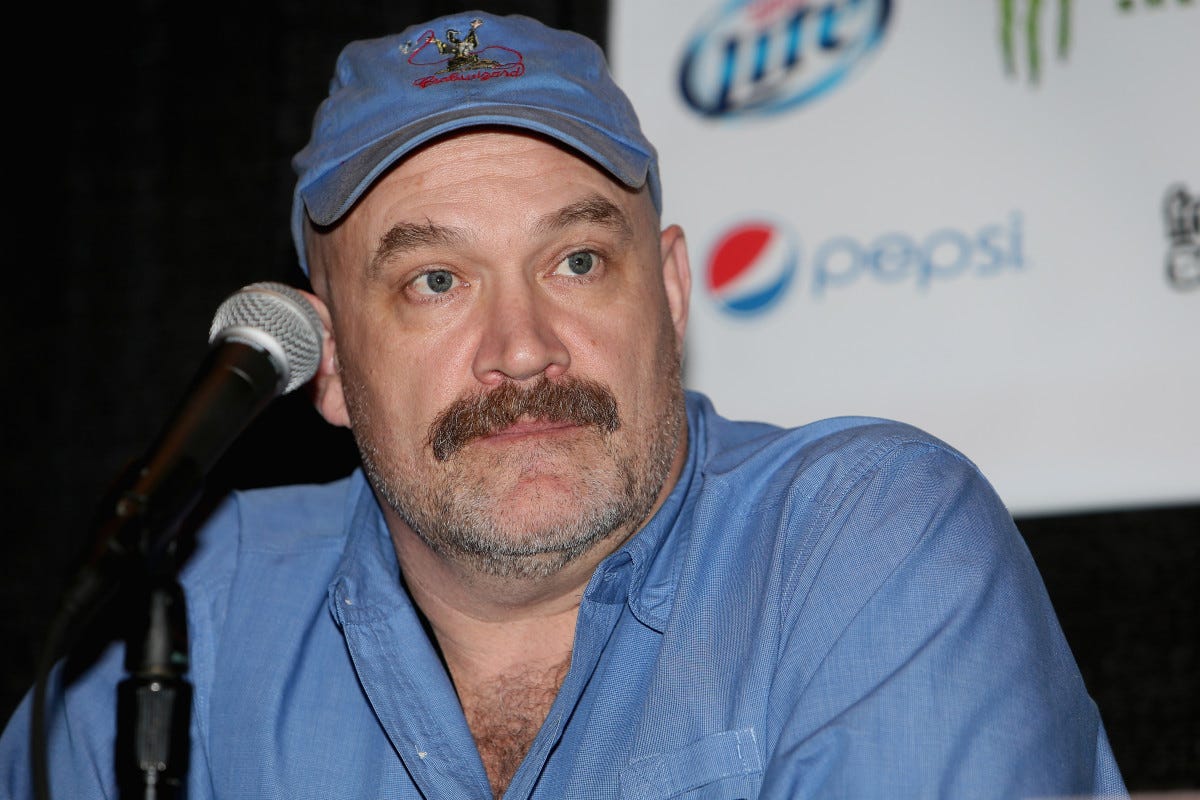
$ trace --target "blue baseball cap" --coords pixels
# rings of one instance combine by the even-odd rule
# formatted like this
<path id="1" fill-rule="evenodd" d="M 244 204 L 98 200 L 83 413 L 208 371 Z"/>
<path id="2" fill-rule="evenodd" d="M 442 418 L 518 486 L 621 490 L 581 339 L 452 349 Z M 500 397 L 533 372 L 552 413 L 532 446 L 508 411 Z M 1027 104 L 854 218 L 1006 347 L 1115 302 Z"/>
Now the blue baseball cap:
<path id="1" fill-rule="evenodd" d="M 291 161 L 298 178 L 294 192 L 291 231 L 302 270 L 309 272 L 303 237 L 305 215 L 318 225 L 330 225 L 344 216 L 375 180 L 412 149 L 443 134 L 470 127 L 494 125 L 519 128 L 546 135 L 588 157 L 623 184 L 636 190 L 648 185 L 655 208 L 661 212 L 661 190 L 656 151 L 643 134 L 632 104 L 611 76 L 604 53 L 595 42 L 579 34 L 550 27 L 525 15 L 498 16 L 476 11 L 443 16 L 393 36 L 351 42 L 339 53 L 328 96 L 317 109 L 309 142 Z"/>

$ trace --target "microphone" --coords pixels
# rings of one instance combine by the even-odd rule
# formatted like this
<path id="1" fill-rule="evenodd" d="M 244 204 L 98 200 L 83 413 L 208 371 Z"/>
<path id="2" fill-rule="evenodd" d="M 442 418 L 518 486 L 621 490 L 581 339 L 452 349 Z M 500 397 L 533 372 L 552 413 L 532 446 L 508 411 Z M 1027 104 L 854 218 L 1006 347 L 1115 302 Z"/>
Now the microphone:
<path id="1" fill-rule="evenodd" d="M 204 478 L 241 432 L 275 398 L 308 382 L 315 374 L 321 358 L 322 325 L 315 309 L 299 291 L 283 283 L 260 282 L 247 285 L 226 299 L 216 310 L 209 332 L 210 350 L 188 391 L 156 441 L 129 477 L 112 492 L 113 504 L 101 507 L 101 521 L 92 557 L 79 576 L 80 591 L 89 598 L 112 579 L 113 568 L 125 569 L 136 555 L 148 560 L 159 556 L 169 541 L 172 528 L 200 495 Z"/>
<path id="2" fill-rule="evenodd" d="M 209 330 L 210 351 L 181 403 L 132 476 L 118 483 L 111 506 L 104 504 L 94 552 L 68 586 L 43 645 L 34 690 L 30 733 L 34 785 L 38 798 L 49 798 L 45 716 L 47 680 L 62 643 L 116 591 L 125 577 L 138 579 L 148 606 L 142 630 L 130 642 L 125 661 L 135 673 L 118 686 L 117 768 L 123 795 L 129 786 L 148 797 L 157 796 L 155 787 L 177 788 L 187 768 L 191 686 L 183 677 L 187 667 L 186 623 L 182 590 L 166 570 L 171 541 L 180 520 L 200 495 L 204 477 L 245 427 L 277 396 L 294 390 L 312 378 L 320 364 L 323 327 L 317 312 L 299 291 L 282 283 L 258 282 L 242 288 L 219 305 Z"/>

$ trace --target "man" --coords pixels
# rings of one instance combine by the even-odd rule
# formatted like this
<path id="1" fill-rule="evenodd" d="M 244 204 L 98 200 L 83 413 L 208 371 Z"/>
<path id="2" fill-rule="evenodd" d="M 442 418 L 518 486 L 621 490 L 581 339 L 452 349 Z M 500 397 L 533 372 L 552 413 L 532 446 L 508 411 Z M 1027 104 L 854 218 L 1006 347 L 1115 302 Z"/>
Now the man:
<path id="1" fill-rule="evenodd" d="M 189 605 L 193 701 L 188 798 L 467 797 L 575 798 L 1012 797 L 1124 795 L 1118 770 L 1031 558 L 993 489 L 963 455 L 916 429 L 882 420 L 843 417 L 792 430 L 722 419 L 703 396 L 684 392 L 679 378 L 691 283 L 684 235 L 676 225 L 660 229 L 661 190 L 655 154 L 593 42 L 525 19 L 468 12 L 346 48 L 297 166 L 293 236 L 328 335 L 312 395 L 324 418 L 354 431 L 364 470 L 333 484 L 238 493 L 210 519 L 181 577 Z M 49 758 L 56 797 L 113 796 L 113 688 L 122 677 L 121 648 L 113 647 L 88 674 L 51 697 Z M 484 53 L 505 53 L 500 65 L 451 68 L 412 43 L 471 24 Z M 0 740 L 5 791 L 27 797 L 27 705 Z"/>

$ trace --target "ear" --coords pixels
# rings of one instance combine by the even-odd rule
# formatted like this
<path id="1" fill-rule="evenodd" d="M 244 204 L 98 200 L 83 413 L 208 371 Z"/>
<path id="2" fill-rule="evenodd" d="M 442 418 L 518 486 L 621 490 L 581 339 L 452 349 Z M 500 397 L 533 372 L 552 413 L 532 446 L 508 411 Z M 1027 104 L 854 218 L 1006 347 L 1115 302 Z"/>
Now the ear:
<path id="1" fill-rule="evenodd" d="M 332 333 L 332 320 L 327 306 L 317 295 L 301 290 L 317 312 L 321 320 L 323 330 L 321 360 L 314 378 L 309 383 L 308 390 L 313 403 L 319 413 L 332 425 L 346 427 L 350 425 L 340 373 L 337 362 L 336 343 Z"/>
<path id="2" fill-rule="evenodd" d="M 677 225 L 672 225 L 662 231 L 660 241 L 663 279 L 678 345 L 682 348 L 687 324 L 691 287 L 691 272 L 684 231 Z"/>

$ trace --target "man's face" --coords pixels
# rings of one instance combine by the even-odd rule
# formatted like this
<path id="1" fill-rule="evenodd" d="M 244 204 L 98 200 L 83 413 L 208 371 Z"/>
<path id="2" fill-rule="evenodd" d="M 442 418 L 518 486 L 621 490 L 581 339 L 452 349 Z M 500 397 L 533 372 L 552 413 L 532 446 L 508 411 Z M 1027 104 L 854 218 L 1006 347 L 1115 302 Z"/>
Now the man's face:
<path id="1" fill-rule="evenodd" d="M 372 484 L 383 500 L 393 533 L 409 527 L 435 551 L 495 575 L 549 575 L 585 552 L 613 549 L 639 526 L 672 486 L 686 449 L 680 363 L 688 285 L 686 257 L 678 228 L 661 234 L 647 192 L 631 193 L 588 162 L 539 138 L 507 132 L 476 131 L 444 139 L 409 156 L 378 183 L 333 231 L 311 237 L 314 287 L 330 307 L 340 378 L 337 385 Z"/>

